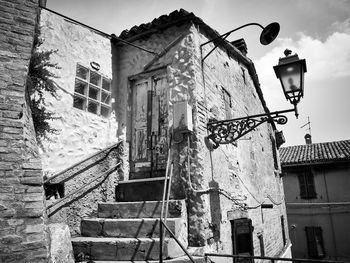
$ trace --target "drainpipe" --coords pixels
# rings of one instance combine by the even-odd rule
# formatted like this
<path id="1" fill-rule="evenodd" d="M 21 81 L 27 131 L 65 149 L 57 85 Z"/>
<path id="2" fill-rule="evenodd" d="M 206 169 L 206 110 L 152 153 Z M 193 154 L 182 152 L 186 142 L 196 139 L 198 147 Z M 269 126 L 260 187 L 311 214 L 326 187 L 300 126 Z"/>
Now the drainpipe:
<path id="1" fill-rule="evenodd" d="M 329 215 L 331 224 L 332 236 L 334 246 L 335 254 L 335 259 L 336 261 L 338 257 L 338 253 L 337 249 L 335 233 L 334 226 L 333 218 L 332 216 L 331 205 L 328 205 Z M 327 184 L 325 173 L 325 169 L 323 168 L 322 170 L 325 186 L 327 201 L 327 203 L 330 203 L 329 194 Z"/>

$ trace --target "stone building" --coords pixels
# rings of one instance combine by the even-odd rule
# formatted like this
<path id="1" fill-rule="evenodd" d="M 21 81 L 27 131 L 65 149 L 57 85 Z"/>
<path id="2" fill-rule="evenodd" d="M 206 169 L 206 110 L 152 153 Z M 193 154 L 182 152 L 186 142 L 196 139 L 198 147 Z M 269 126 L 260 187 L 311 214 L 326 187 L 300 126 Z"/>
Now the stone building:
<path id="1" fill-rule="evenodd" d="M 202 256 L 206 252 L 221 254 L 263 255 L 275 257 L 290 257 L 290 243 L 288 233 L 283 189 L 275 137 L 276 128 L 273 123 L 265 123 L 235 143 L 221 146 L 214 151 L 206 138 L 208 134 L 207 125 L 210 119 L 221 120 L 269 112 L 265 103 L 253 62 L 246 56 L 247 49 L 243 41 L 233 42 L 219 41 L 217 49 L 202 63 L 202 57 L 213 47 L 214 42 L 201 48 L 201 44 L 220 35 L 192 13 L 181 9 L 155 19 L 151 22 L 123 31 L 119 37 L 106 34 L 44 8 L 41 12 L 40 26 L 45 50 L 58 49 L 51 59 L 62 68 L 55 71 L 59 96 L 58 100 L 46 96 L 47 107 L 55 112 L 59 118 L 52 122 L 52 126 L 61 131 L 43 143 L 40 155 L 47 185 L 64 185 L 64 198 L 48 202 L 47 210 L 50 221 L 64 221 L 70 226 L 76 259 L 127 260 L 157 259 L 159 240 L 158 224 L 160 203 L 163 193 L 164 178 L 167 168 L 172 167 L 172 177 L 168 225 L 192 255 Z M 175 257 L 184 255 L 174 242 L 166 236 L 164 257 Z M 85 186 L 97 181 L 93 188 L 83 191 Z M 109 177 L 111 166 L 119 168 Z M 105 157 L 112 152 L 114 157 Z"/>
<path id="2" fill-rule="evenodd" d="M 306 144 L 302 145 L 286 147 L 280 149 L 282 170 L 284 175 L 283 179 L 285 191 L 288 221 L 289 221 L 289 232 L 292 243 L 292 251 L 294 257 L 301 258 L 343 260 L 347 262 L 350 258 L 349 248 L 350 240 L 350 228 L 348 225 L 350 218 L 349 214 L 350 208 L 350 198 L 348 187 L 350 183 L 349 179 L 350 165 L 350 140 L 322 143 L 311 143 L 311 135 L 306 135 Z"/>

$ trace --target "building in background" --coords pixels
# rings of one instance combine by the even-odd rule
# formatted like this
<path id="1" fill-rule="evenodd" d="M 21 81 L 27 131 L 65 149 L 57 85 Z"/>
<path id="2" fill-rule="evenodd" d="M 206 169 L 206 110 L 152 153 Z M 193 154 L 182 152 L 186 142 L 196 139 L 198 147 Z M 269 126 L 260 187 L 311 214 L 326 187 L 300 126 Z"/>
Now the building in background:
<path id="1" fill-rule="evenodd" d="M 350 183 L 350 140 L 330 142 L 326 143 L 311 143 L 311 137 L 308 133 L 305 137 L 306 141 L 306 145 L 291 146 L 280 149 L 281 163 L 282 167 L 288 220 L 289 224 L 289 232 L 292 243 L 292 251 L 293 257 L 299 258 L 328 259 L 350 261 L 350 193 L 349 189 Z"/>

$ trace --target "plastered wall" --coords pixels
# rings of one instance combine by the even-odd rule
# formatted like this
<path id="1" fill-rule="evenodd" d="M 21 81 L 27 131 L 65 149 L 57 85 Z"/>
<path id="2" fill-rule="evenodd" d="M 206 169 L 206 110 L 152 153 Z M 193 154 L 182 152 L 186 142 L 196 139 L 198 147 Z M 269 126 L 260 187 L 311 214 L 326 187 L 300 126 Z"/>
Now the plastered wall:
<path id="1" fill-rule="evenodd" d="M 117 124 L 115 118 L 115 112 L 112 112 L 109 118 L 105 118 L 73 107 L 73 97 L 77 63 L 91 69 L 90 62 L 97 62 L 100 66 L 99 74 L 108 78 L 112 79 L 112 53 L 110 39 L 82 26 L 76 24 L 46 10 L 42 10 L 40 23 L 41 27 L 41 36 L 45 43 L 40 47 L 44 50 L 58 50 L 51 57 L 52 62 L 56 63 L 61 68 L 53 71 L 59 77 L 55 79 L 58 87 L 58 100 L 49 96 L 45 98 L 48 109 L 53 111 L 58 119 L 52 120 L 52 127 L 58 130 L 57 134 L 50 135 L 48 139 L 44 140 L 41 152 L 44 174 L 50 176 L 74 164 L 88 156 L 112 144 L 117 142 L 116 132 L 117 130 Z"/>

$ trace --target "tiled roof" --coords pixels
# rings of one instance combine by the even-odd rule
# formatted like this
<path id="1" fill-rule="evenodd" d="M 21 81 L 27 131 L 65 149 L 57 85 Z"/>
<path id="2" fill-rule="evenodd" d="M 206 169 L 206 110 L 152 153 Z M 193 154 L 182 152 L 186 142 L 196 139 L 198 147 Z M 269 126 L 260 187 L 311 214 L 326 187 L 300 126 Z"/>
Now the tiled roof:
<path id="1" fill-rule="evenodd" d="M 350 161 L 350 140 L 339 141 L 322 143 L 317 143 L 302 145 L 286 147 L 280 148 L 280 152 L 281 162 L 282 166 L 305 164 L 325 163 L 333 161 Z"/>
<path id="2" fill-rule="evenodd" d="M 142 34 L 153 33 L 157 30 L 166 28 L 171 26 L 171 25 L 186 21 L 192 21 L 198 23 L 203 23 L 203 21 L 192 13 L 182 9 L 176 10 L 167 15 L 163 15 L 155 19 L 151 22 L 133 26 L 130 30 L 123 30 L 119 37 L 123 39 L 127 39 L 130 41 L 134 37 Z"/>

